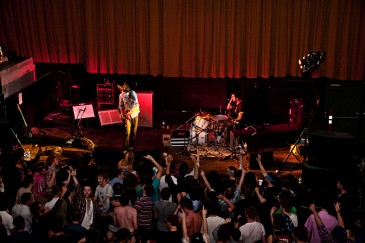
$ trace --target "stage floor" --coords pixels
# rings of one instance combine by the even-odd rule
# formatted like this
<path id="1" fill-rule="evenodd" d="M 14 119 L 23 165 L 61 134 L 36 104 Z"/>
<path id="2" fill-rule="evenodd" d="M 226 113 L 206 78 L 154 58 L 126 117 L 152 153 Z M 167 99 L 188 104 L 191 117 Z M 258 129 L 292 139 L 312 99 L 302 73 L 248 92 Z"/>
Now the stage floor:
<path id="1" fill-rule="evenodd" d="M 70 160 L 80 160 L 85 153 L 93 153 L 99 168 L 113 169 L 116 164 L 122 157 L 123 129 L 122 124 L 114 124 L 101 126 L 96 117 L 92 118 L 84 119 L 80 122 L 76 120 L 67 112 L 56 112 L 48 115 L 36 126 L 32 128 L 33 137 L 24 142 L 24 147 L 32 150 L 36 150 L 36 145 L 42 149 L 44 155 L 41 157 L 41 161 L 46 159 L 46 157 L 52 150 L 61 148 L 63 152 L 58 160 L 66 162 Z M 302 168 L 303 156 L 291 154 L 290 145 L 295 143 L 296 138 L 294 137 L 296 133 L 300 134 L 300 131 L 295 131 L 288 129 L 288 124 L 279 124 L 277 125 L 257 127 L 258 133 L 247 140 L 248 150 L 244 157 L 244 161 L 245 169 L 260 174 L 255 158 L 258 152 L 264 154 L 263 161 L 265 168 L 269 171 L 292 174 L 297 177 L 300 177 Z M 164 151 L 170 153 L 176 160 L 185 161 L 192 167 L 192 162 L 190 156 L 196 152 L 189 146 L 164 146 L 162 135 L 171 133 L 179 125 L 171 125 L 169 130 L 159 128 L 147 127 L 139 127 L 135 145 L 135 156 L 137 160 L 150 153 L 157 161 L 161 161 L 161 155 Z M 200 168 L 205 171 L 216 170 L 220 173 L 226 173 L 227 168 L 230 166 L 238 167 L 238 162 L 236 154 L 228 147 L 218 144 L 198 144 L 201 154 L 201 159 Z M 82 133 L 81 139 L 74 139 L 76 133 Z"/>

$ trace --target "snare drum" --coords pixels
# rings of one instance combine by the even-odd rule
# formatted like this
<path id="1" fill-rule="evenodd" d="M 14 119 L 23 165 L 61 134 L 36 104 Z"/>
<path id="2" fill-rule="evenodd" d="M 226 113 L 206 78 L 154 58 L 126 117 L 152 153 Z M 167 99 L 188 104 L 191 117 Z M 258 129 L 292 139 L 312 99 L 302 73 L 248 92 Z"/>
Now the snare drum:
<path id="1" fill-rule="evenodd" d="M 208 127 L 209 123 L 209 121 L 200 116 L 196 116 L 196 118 L 193 123 L 193 125 L 199 127 L 197 128 L 206 129 Z"/>

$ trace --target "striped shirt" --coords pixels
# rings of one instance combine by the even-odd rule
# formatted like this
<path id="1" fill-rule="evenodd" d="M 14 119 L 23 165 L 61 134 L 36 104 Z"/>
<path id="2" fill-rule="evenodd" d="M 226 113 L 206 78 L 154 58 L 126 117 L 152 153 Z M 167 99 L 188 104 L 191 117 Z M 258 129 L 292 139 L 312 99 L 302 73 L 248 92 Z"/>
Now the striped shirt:
<path id="1" fill-rule="evenodd" d="M 148 229 L 150 229 L 152 225 L 152 220 L 153 214 L 154 204 L 151 197 L 144 196 L 142 197 L 136 201 L 135 207 L 137 210 L 137 219 L 138 227 L 144 226 L 145 227 Z"/>

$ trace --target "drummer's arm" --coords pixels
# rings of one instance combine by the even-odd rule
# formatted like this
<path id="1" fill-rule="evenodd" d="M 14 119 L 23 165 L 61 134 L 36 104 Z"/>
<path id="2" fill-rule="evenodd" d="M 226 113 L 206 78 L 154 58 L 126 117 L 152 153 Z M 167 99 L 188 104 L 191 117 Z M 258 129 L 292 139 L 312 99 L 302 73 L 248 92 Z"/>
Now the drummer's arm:
<path id="1" fill-rule="evenodd" d="M 233 107 L 231 104 L 232 101 L 230 100 L 227 105 L 226 110 L 231 110 Z"/>
<path id="2" fill-rule="evenodd" d="M 239 112 L 238 115 L 238 116 L 235 120 L 235 121 L 239 121 L 242 120 L 243 116 L 243 112 Z"/>

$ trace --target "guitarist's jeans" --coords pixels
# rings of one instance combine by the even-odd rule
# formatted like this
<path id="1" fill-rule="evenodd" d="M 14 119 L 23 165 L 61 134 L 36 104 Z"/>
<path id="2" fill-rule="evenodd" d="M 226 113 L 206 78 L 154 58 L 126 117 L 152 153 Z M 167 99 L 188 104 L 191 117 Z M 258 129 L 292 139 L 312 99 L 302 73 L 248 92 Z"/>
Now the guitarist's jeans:
<path id="1" fill-rule="evenodd" d="M 124 145 L 124 149 L 127 150 L 130 148 L 134 147 L 134 142 L 136 137 L 138 125 L 138 116 L 136 116 L 136 117 L 129 120 L 125 120 L 124 124 L 125 126 L 125 130 Z"/>

